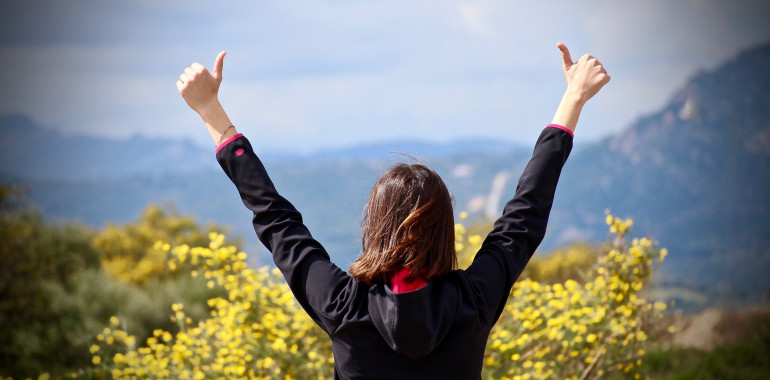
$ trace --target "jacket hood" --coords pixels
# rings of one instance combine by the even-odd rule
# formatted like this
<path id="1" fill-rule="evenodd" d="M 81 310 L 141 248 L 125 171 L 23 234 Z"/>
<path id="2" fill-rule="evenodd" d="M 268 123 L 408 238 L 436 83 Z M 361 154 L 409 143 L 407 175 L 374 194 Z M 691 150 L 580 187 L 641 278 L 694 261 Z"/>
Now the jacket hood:
<path id="1" fill-rule="evenodd" d="M 389 286 L 382 284 L 375 284 L 370 288 L 368 296 L 369 300 L 368 307 L 372 321 L 383 338 L 393 351 L 414 359 L 428 355 L 440 344 L 454 322 L 456 307 L 456 302 L 446 302 L 457 297 L 447 297 L 437 294 L 443 291 L 457 292 L 456 290 L 446 285 L 441 281 L 431 281 L 425 287 L 409 292 L 397 294 L 392 291 Z"/>

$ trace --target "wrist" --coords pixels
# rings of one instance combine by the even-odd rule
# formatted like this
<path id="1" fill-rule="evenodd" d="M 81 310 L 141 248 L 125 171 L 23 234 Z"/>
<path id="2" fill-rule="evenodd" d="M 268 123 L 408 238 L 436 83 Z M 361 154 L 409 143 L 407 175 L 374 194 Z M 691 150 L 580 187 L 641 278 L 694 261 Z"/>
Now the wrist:
<path id="1" fill-rule="evenodd" d="M 235 128 L 230 128 L 233 124 L 222 106 L 216 98 L 215 100 L 201 107 L 197 110 L 206 125 L 212 139 L 216 145 L 217 145 L 232 135 L 238 134 Z"/>
<path id="2" fill-rule="evenodd" d="M 581 92 L 575 89 L 568 87 L 563 95 L 562 100 L 562 104 L 567 104 L 576 107 L 582 108 L 587 101 Z"/>
<path id="3" fill-rule="evenodd" d="M 215 97 L 214 99 L 203 104 L 197 108 L 196 107 L 196 111 L 203 120 L 207 121 L 217 117 L 220 113 L 225 112 L 221 104 Z"/>
<path id="4" fill-rule="evenodd" d="M 584 104 L 580 96 L 568 90 L 564 94 L 552 120 L 552 124 L 560 125 L 574 132 L 581 112 Z"/>

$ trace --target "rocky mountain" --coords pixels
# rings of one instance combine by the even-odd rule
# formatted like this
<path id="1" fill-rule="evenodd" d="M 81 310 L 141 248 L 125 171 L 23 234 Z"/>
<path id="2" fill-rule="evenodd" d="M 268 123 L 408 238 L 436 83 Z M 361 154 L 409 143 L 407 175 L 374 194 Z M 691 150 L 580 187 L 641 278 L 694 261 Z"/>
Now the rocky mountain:
<path id="1" fill-rule="evenodd" d="M 707 288 L 725 296 L 754 294 L 755 299 L 765 298 L 770 286 L 770 224 L 770 44 L 745 52 L 715 70 L 696 74 L 676 93 L 662 110 L 637 121 L 620 133 L 574 155 L 565 169 L 558 198 L 554 207 L 552 237 L 562 243 L 578 237 L 599 240 L 605 236 L 602 210 L 609 209 L 616 215 L 634 217 L 637 231 L 654 236 L 672 252 L 670 263 L 666 265 L 666 282 Z"/>

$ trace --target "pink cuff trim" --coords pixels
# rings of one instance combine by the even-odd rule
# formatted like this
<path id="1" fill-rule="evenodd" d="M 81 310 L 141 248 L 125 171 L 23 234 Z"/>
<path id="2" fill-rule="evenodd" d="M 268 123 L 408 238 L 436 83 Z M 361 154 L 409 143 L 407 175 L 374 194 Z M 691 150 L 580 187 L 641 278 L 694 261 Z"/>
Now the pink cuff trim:
<path id="1" fill-rule="evenodd" d="M 231 142 L 243 136 L 242 132 L 237 134 L 232 136 L 224 141 L 218 146 L 216 147 L 215 154 L 216 154 L 224 147 Z"/>
<path id="2" fill-rule="evenodd" d="M 573 139 L 574 137 L 574 132 L 565 127 L 557 124 L 549 124 L 545 127 L 550 127 L 560 129 L 567 132 Z"/>

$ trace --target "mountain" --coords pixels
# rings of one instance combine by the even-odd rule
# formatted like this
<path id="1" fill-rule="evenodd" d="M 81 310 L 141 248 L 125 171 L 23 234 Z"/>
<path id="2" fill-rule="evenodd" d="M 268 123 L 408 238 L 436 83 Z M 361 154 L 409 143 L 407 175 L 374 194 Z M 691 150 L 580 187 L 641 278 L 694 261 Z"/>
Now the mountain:
<path id="1" fill-rule="evenodd" d="M 197 171 L 203 168 L 217 168 L 216 162 L 212 162 L 212 152 L 196 145 L 189 140 L 159 139 L 135 136 L 127 140 L 114 140 L 84 135 L 66 135 L 58 131 L 41 127 L 30 118 L 23 115 L 0 115 L 0 174 L 6 177 L 16 177 L 22 179 L 59 179 L 116 178 L 143 173 L 158 174 L 168 171 L 170 167 L 179 172 Z"/>
<path id="2" fill-rule="evenodd" d="M 42 127 L 29 117 L 16 114 L 0 115 L 0 175 L 25 179 L 53 179 L 62 180 L 119 178 L 133 175 L 190 172 L 206 169 L 219 169 L 213 158 L 213 149 L 201 147 L 190 140 L 177 140 L 165 138 L 153 138 L 137 135 L 127 140 L 109 139 L 79 134 L 68 135 L 56 130 Z M 337 149 L 327 149 L 305 154 L 298 154 L 282 152 L 262 152 L 270 161 L 282 163 L 302 163 L 324 161 L 344 162 L 353 161 L 386 161 L 388 154 L 398 159 L 412 159 L 399 153 L 405 153 L 421 160 L 479 153 L 500 155 L 532 148 L 524 145 L 497 139 L 467 139 L 440 143 L 422 141 L 400 140 L 372 143 Z"/>
<path id="3" fill-rule="evenodd" d="M 577 236 L 596 241 L 606 236 L 602 210 L 609 209 L 616 215 L 634 218 L 637 231 L 653 236 L 671 251 L 671 258 L 665 266 L 663 282 L 698 287 L 714 292 L 709 296 L 723 298 L 751 296 L 758 300 L 766 300 L 770 279 L 766 272 L 770 267 L 770 46 L 766 45 L 745 52 L 711 72 L 701 72 L 693 77 L 676 93 L 662 110 L 638 120 L 620 133 L 572 156 L 565 168 L 552 218 L 551 236 L 556 243 L 569 241 Z"/>

